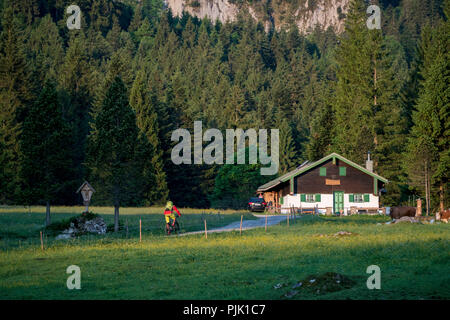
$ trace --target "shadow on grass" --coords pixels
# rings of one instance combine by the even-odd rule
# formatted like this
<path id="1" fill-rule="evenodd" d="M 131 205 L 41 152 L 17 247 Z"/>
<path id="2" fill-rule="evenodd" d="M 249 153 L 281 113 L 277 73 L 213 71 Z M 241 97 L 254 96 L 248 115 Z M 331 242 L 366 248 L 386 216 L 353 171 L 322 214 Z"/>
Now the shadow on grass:
<path id="1" fill-rule="evenodd" d="M 52 214 L 52 221 L 55 228 L 45 228 L 44 221 L 45 216 L 41 213 L 0 213 L 0 250 L 7 250 L 25 246 L 40 246 L 40 231 L 43 231 L 44 237 L 44 245 L 47 247 L 61 241 L 53 239 L 59 234 L 69 225 L 70 220 L 77 215 L 68 213 Z M 160 236 L 165 235 L 165 219 L 163 214 L 125 214 L 120 216 L 119 227 L 119 232 L 109 232 L 105 235 L 88 234 L 77 237 L 81 241 L 86 240 L 93 241 L 101 239 L 139 239 L 140 232 L 139 227 L 139 221 L 142 220 L 142 236 Z M 204 228 L 204 221 L 206 220 L 208 229 L 221 227 L 240 220 L 242 214 L 245 220 L 257 219 L 250 213 L 229 213 L 225 214 L 215 213 L 185 213 L 178 220 L 180 227 L 180 233 L 203 230 Z M 114 215 L 99 214 L 108 226 L 110 231 L 113 227 L 114 219 Z"/>

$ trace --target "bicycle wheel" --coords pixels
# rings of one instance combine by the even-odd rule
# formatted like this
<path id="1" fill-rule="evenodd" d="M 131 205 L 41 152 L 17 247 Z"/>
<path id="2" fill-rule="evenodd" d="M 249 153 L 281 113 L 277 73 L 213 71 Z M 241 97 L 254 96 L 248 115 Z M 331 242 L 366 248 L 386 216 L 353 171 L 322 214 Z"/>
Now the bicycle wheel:
<path id="1" fill-rule="evenodd" d="M 173 230 L 178 234 L 179 234 L 180 228 L 180 227 L 177 220 L 175 220 L 174 226 Z"/>

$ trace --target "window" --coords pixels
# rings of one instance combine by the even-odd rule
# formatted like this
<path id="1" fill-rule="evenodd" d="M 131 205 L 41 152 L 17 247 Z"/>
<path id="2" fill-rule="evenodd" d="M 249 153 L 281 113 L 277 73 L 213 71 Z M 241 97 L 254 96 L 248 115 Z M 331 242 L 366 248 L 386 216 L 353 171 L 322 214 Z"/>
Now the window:
<path id="1" fill-rule="evenodd" d="M 319 175 L 322 176 L 326 176 L 326 167 L 322 167 L 321 166 Z"/>
<path id="2" fill-rule="evenodd" d="M 301 202 L 320 202 L 321 200 L 321 195 L 319 194 L 301 194 L 300 197 Z"/>
<path id="3" fill-rule="evenodd" d="M 339 167 L 339 175 L 342 176 L 346 176 L 346 167 Z"/>
<path id="4" fill-rule="evenodd" d="M 349 197 L 349 202 L 361 203 L 366 202 L 370 202 L 370 195 L 368 194 L 350 194 Z"/>

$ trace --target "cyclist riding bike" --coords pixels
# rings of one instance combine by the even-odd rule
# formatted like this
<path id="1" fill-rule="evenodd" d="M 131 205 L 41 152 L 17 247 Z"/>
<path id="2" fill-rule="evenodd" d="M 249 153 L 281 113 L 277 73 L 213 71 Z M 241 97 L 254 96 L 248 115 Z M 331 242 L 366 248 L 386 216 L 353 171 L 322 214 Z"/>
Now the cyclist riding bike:
<path id="1" fill-rule="evenodd" d="M 179 211 L 173 203 L 172 201 L 168 201 L 165 208 L 164 213 L 165 218 L 166 222 L 166 231 L 168 235 L 169 235 L 172 230 L 176 230 L 180 228 L 179 227 L 177 220 L 176 222 L 176 215 L 174 214 L 174 210 L 180 218 L 182 216 L 181 215 Z"/>

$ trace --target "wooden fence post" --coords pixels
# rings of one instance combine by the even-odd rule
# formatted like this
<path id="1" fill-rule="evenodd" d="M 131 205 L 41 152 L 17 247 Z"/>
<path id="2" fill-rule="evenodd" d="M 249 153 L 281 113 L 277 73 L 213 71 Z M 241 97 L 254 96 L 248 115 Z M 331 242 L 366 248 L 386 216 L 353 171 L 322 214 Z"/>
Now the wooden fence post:
<path id="1" fill-rule="evenodd" d="M 43 237 L 42 231 L 40 231 L 40 237 L 41 245 L 41 249 L 44 250 Z"/>
<path id="2" fill-rule="evenodd" d="M 292 212 L 294 215 L 294 223 L 297 223 L 297 213 L 295 209 L 294 205 L 292 205 Z"/>
<path id="3" fill-rule="evenodd" d="M 140 242 L 142 242 L 142 222 L 140 217 L 139 224 L 139 230 L 140 238 Z"/>
<path id="4" fill-rule="evenodd" d="M 205 231 L 205 237 L 207 240 L 207 224 L 206 219 L 204 219 Z"/>
<path id="5" fill-rule="evenodd" d="M 291 212 L 288 212 L 287 219 L 287 226 L 289 227 L 290 213 Z"/>
<path id="6" fill-rule="evenodd" d="M 243 215 L 241 215 L 240 230 L 240 235 L 242 235 L 242 229 Z"/>
<path id="7" fill-rule="evenodd" d="M 265 230 L 267 233 L 267 213 L 266 211 L 265 224 Z"/>

